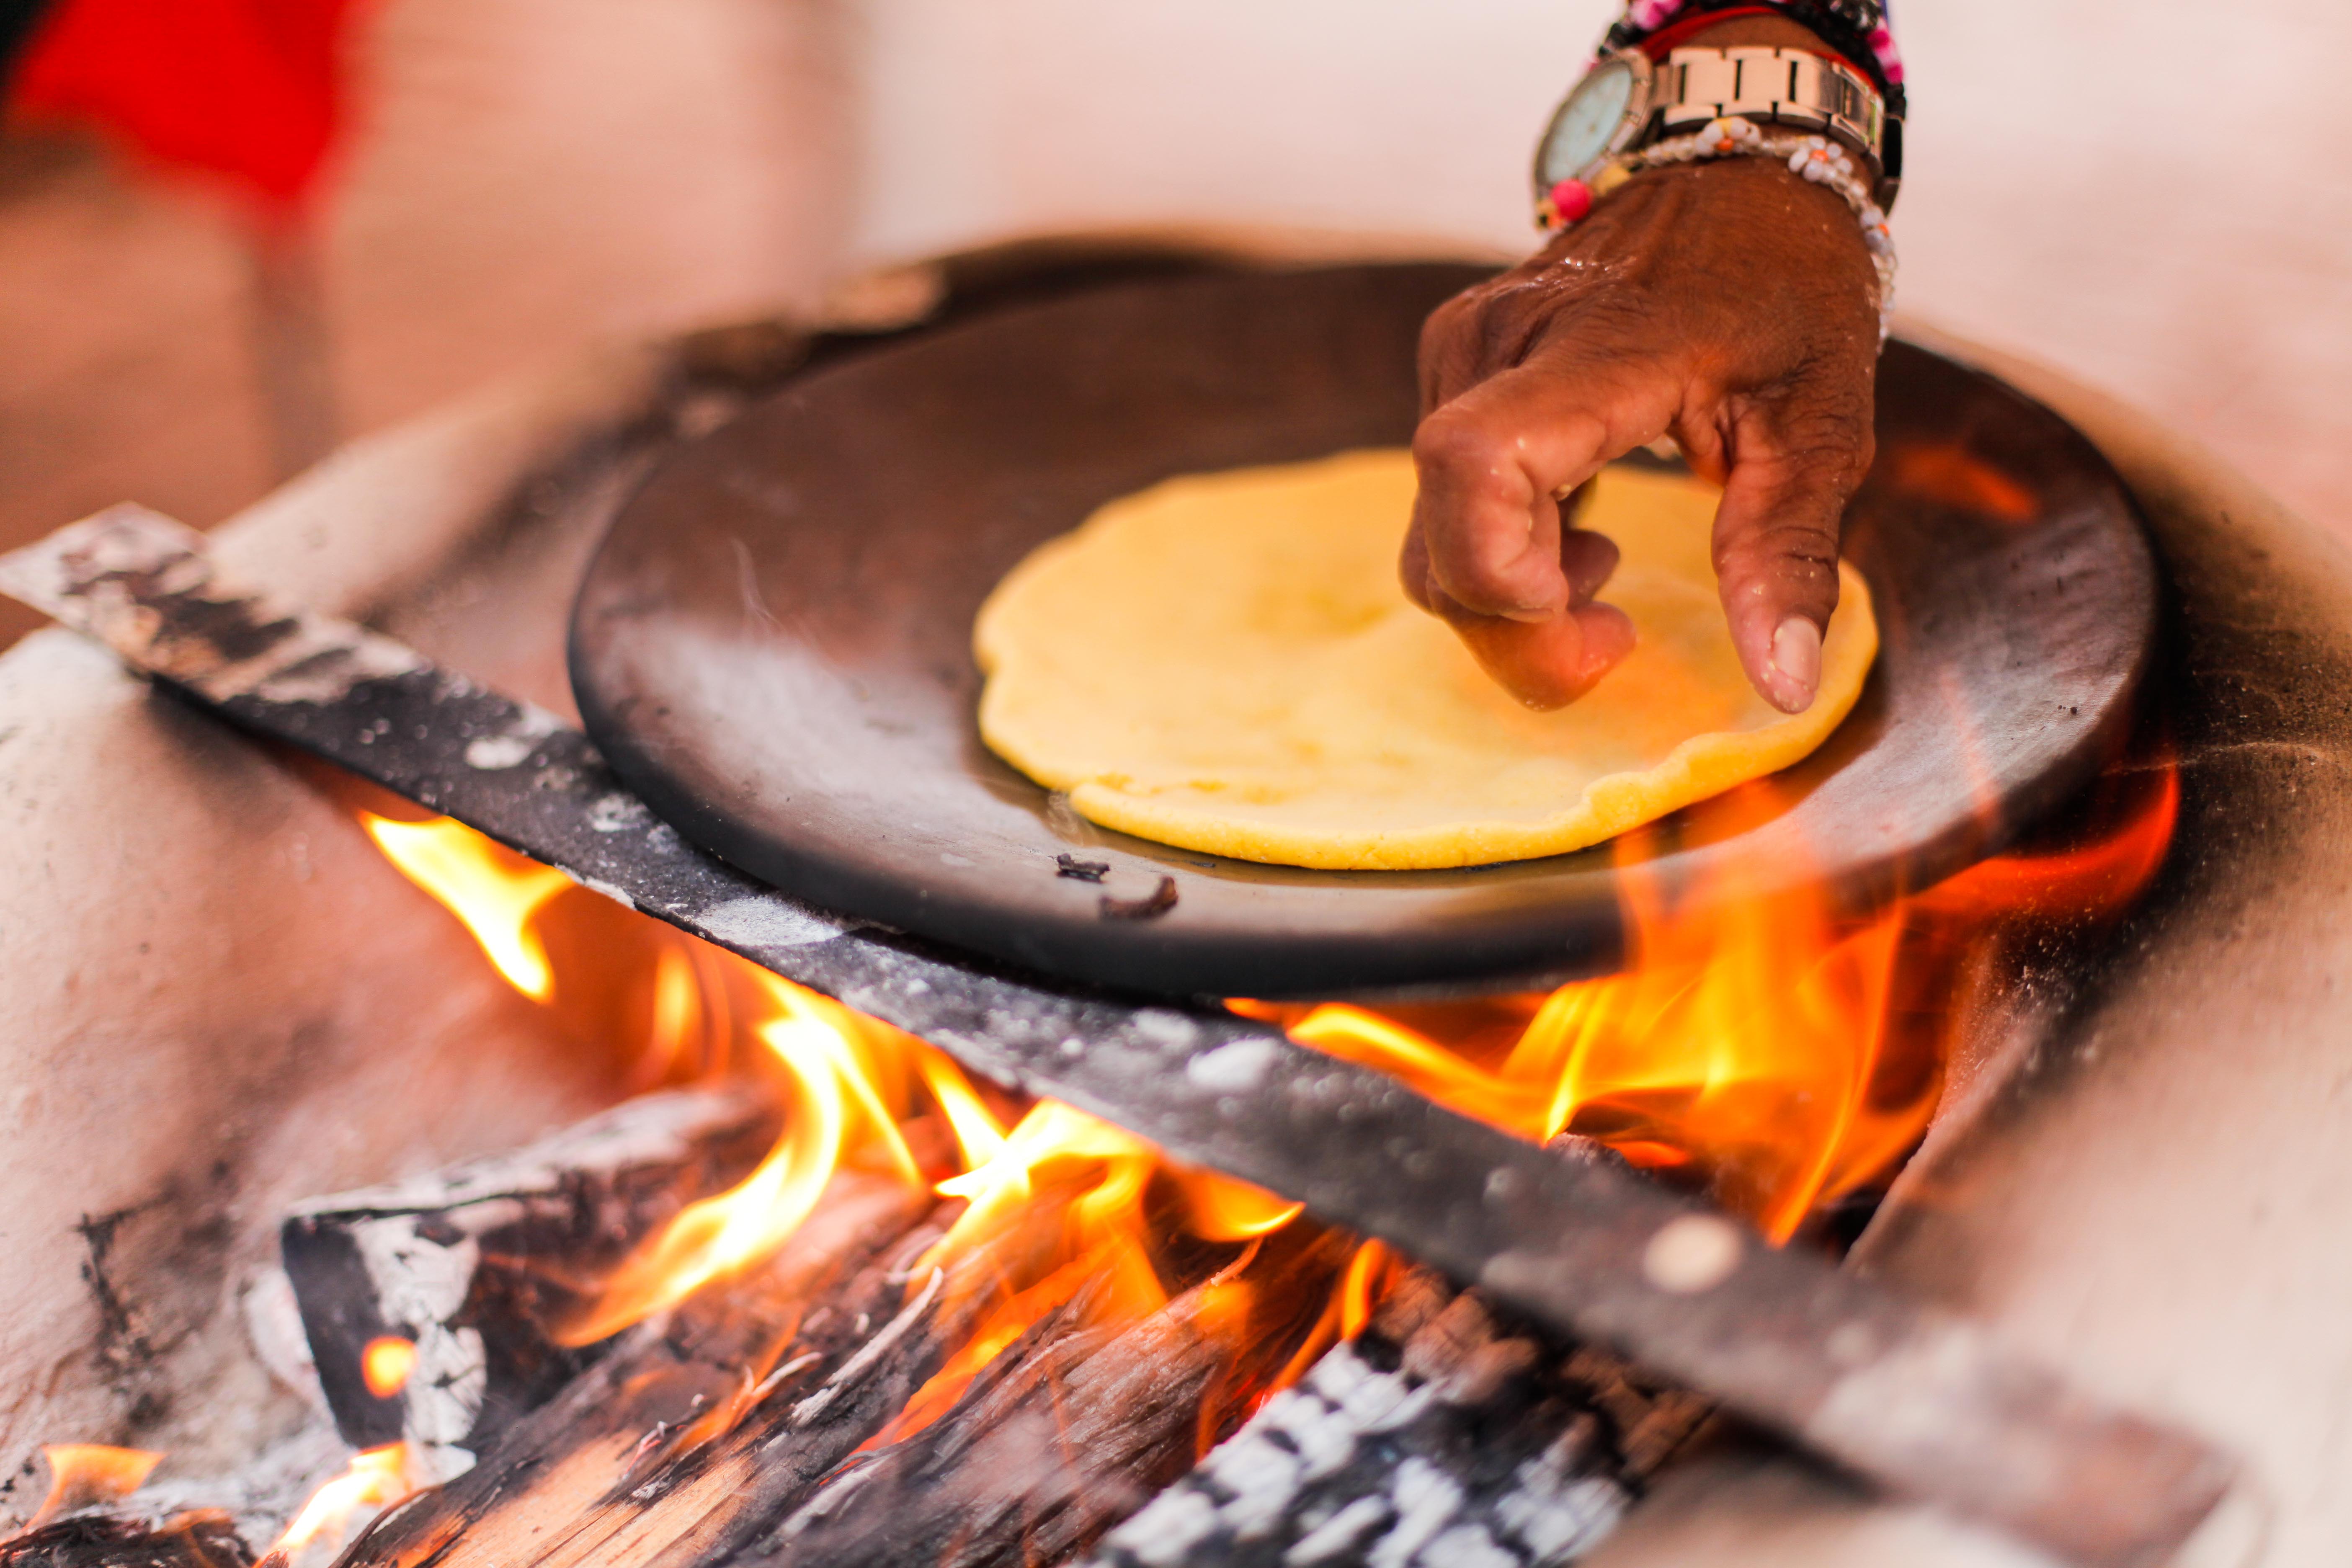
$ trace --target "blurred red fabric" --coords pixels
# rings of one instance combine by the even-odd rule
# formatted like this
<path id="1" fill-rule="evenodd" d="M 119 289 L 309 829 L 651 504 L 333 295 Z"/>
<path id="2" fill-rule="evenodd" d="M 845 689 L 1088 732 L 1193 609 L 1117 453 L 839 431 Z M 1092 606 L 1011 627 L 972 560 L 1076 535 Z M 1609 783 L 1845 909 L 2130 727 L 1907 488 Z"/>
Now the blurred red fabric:
<path id="1" fill-rule="evenodd" d="M 118 133 L 163 164 L 219 175 L 275 218 L 295 217 L 315 188 L 343 118 L 342 37 L 364 0 L 59 0 L 33 34 L 13 74 L 10 105 L 24 115 L 93 121 Z"/>

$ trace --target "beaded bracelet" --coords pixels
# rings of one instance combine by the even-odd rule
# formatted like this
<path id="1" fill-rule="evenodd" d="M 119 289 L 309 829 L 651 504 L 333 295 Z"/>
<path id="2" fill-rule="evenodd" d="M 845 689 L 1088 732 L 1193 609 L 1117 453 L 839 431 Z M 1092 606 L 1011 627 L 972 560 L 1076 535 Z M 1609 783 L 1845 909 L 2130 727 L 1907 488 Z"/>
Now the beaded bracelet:
<path id="1" fill-rule="evenodd" d="M 1793 174 L 1831 189 L 1847 203 L 1859 221 L 1877 275 L 1882 341 L 1889 329 L 1897 268 L 1896 250 L 1887 216 L 1874 200 L 1872 188 L 1843 144 L 1823 136 L 1766 132 L 1753 121 L 1740 118 L 1716 119 L 1696 133 L 1664 141 L 1611 160 L 1589 183 L 1576 178 L 1555 184 L 1538 205 L 1538 223 L 1547 232 L 1568 228 L 1587 216 L 1597 200 L 1610 194 L 1643 170 L 1735 156 L 1758 156 L 1783 160 Z"/>

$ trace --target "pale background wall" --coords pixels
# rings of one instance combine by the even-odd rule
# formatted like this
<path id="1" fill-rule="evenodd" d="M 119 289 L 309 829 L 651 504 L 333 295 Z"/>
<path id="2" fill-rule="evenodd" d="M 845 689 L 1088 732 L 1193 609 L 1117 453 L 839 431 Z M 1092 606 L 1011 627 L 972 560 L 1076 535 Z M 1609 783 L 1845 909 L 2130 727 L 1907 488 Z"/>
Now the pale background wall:
<path id="1" fill-rule="evenodd" d="M 383 0 L 353 51 L 362 116 L 320 229 L 335 378 L 350 430 L 365 430 L 585 341 L 808 300 L 847 267 L 1045 226 L 1211 218 L 1423 235 L 1456 244 L 1525 245 L 1523 171 L 1533 134 L 1610 13 L 1605 0 Z M 1905 0 L 1901 15 L 1916 93 L 1911 185 L 1899 215 L 1906 307 L 2116 388 L 2220 447 L 2294 505 L 2351 531 L 2352 167 L 2336 128 L 2339 61 L 2352 56 L 2352 5 L 2331 0 Z M 249 360 L 247 265 L 236 226 L 205 193 L 157 185 L 89 149 L 0 138 L 0 542 L 130 496 L 209 524 L 272 482 Z"/>
<path id="2" fill-rule="evenodd" d="M 1908 189 L 1898 211 L 1906 307 L 1960 331 L 2026 349 L 2126 394 L 2218 447 L 2295 505 L 2352 531 L 2352 160 L 2342 153 L 2341 62 L 2352 57 L 2352 5 L 2320 0 L 1895 0 L 1915 97 Z M 1385 228 L 1524 247 L 1525 168 L 1533 135 L 1615 6 L 1589 0 L 872 0 L 863 205 L 855 244 L 864 254 L 911 254 L 979 237 L 1079 221 L 1192 216 Z"/>
<path id="3" fill-rule="evenodd" d="M 327 190 L 315 231 L 334 381 L 347 434 L 360 434 L 601 337 L 638 335 L 814 301 L 838 268 L 854 177 L 857 59 L 849 0 L 375 0 L 352 42 L 355 130 Z M 250 351 L 251 261 L 241 225 L 214 193 L 131 167 L 102 148 L 21 132 L 0 138 L 0 545 L 35 535 L 112 501 L 135 498 L 206 527 L 265 492 L 276 480 Z M 30 621 L 0 605 L 0 646 Z"/>

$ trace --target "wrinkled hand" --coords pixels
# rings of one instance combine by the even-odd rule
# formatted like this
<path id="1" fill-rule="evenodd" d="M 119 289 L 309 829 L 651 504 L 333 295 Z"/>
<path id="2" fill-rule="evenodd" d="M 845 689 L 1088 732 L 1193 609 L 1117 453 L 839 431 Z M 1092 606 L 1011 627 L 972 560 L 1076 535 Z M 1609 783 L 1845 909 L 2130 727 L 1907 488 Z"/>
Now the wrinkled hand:
<path id="1" fill-rule="evenodd" d="M 1425 326 L 1421 351 L 1423 419 L 1414 446 L 1421 490 L 1400 567 L 1406 593 L 1452 625 L 1488 672 L 1531 707 L 1554 708 L 1579 698 L 1632 648 L 1634 630 L 1624 614 L 1595 599 L 1618 561 L 1614 544 L 1564 520 L 1566 496 L 1629 450 L 1671 435 L 1697 473 L 1725 487 L 1712 542 L 1722 601 L 1740 661 L 1758 690 L 1786 712 L 1809 707 L 1818 683 L 1822 637 L 1837 595 L 1842 511 L 1873 459 L 1874 371 L 1880 345 L 1874 270 L 1858 226 L 1840 198 L 1766 159 L 1738 158 L 1639 174 L 1529 262 L 1446 303 Z"/>

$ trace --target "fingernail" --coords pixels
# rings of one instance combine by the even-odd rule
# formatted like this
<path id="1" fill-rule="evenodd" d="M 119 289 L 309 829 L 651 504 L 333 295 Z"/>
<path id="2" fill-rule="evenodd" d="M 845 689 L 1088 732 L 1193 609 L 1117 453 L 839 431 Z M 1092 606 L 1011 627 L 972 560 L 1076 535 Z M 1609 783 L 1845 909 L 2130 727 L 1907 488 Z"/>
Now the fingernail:
<path id="1" fill-rule="evenodd" d="M 1770 666 L 1777 679 L 1771 681 L 1773 700 L 1786 712 L 1801 712 L 1811 706 L 1821 677 L 1822 635 L 1811 620 L 1793 616 L 1782 622 L 1774 636 Z"/>

